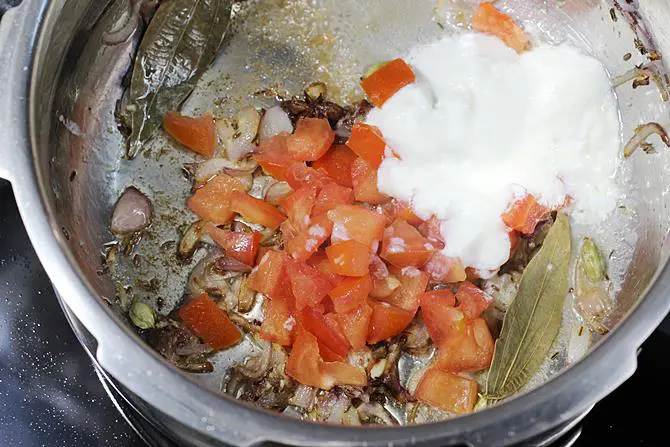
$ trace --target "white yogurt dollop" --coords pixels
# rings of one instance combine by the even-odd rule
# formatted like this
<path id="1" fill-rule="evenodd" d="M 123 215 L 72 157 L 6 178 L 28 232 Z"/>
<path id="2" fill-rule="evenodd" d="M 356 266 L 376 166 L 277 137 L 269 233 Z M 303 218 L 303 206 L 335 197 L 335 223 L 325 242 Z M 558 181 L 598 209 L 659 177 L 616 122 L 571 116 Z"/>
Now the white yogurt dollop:
<path id="1" fill-rule="evenodd" d="M 418 82 L 402 89 L 380 108 L 370 111 L 367 122 L 380 128 L 387 143 L 401 159 L 386 157 L 379 169 L 378 184 L 380 191 L 411 203 L 418 215 L 425 219 L 434 214 L 441 219 L 446 255 L 460 258 L 463 263 L 484 273 L 497 270 L 509 257 L 510 243 L 501 217 L 515 197 L 531 192 L 544 206 L 560 206 L 569 195 L 573 201 L 570 213 L 576 221 L 593 224 L 602 221 L 615 206 L 619 193 L 614 182 L 621 147 L 620 124 L 616 100 L 607 71 L 599 61 L 567 45 L 541 45 L 530 51 L 519 55 L 496 38 L 481 34 L 464 34 L 414 49 L 405 60 L 414 67 Z"/>

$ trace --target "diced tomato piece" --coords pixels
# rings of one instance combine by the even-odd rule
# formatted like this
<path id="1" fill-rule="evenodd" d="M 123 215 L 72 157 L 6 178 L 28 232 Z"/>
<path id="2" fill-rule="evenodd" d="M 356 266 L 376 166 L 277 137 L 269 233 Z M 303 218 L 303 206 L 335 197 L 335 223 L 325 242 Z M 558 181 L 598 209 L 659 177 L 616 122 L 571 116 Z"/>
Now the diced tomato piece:
<path id="1" fill-rule="evenodd" d="M 323 314 L 312 308 L 307 308 L 302 311 L 300 318 L 301 323 L 307 331 L 311 333 L 323 344 L 336 355 L 345 358 L 348 354 L 350 346 L 337 321 L 332 318 L 328 318 Z"/>
<path id="2" fill-rule="evenodd" d="M 206 226 L 206 230 L 215 242 L 225 250 L 226 254 L 243 263 L 250 266 L 254 265 L 256 257 L 260 244 L 261 234 L 257 232 L 248 232 L 224 230 L 219 228 L 209 222 Z"/>
<path id="3" fill-rule="evenodd" d="M 330 150 L 322 157 L 313 163 L 312 167 L 318 171 L 323 172 L 331 178 L 337 183 L 342 186 L 350 188 L 353 187 L 351 173 L 353 163 L 357 158 L 355 153 L 345 145 L 336 145 L 332 146 Z"/>
<path id="4" fill-rule="evenodd" d="M 178 312 L 180 318 L 194 333 L 214 349 L 219 350 L 235 345 L 241 340 L 242 336 L 239 330 L 230 320 L 226 313 L 213 302 L 206 292 L 197 297 L 180 308 Z"/>
<path id="5" fill-rule="evenodd" d="M 550 210 L 537 202 L 533 195 L 527 193 L 523 198 L 516 200 L 502 216 L 503 222 L 511 229 L 527 235 L 532 234 L 535 230 L 538 223 L 546 219 L 550 212 Z"/>
<path id="6" fill-rule="evenodd" d="M 473 411 L 477 398 L 478 385 L 476 381 L 463 377 L 433 368 L 431 368 L 425 374 L 416 389 L 415 396 L 418 400 L 427 403 L 447 412 L 459 414 L 465 414 Z"/>
<path id="7" fill-rule="evenodd" d="M 345 278 L 341 276 L 336 274 L 333 270 L 332 266 L 324 252 L 318 252 L 308 259 L 308 264 L 314 267 L 326 277 L 327 277 L 332 286 L 334 287 L 340 284 Z"/>
<path id="8" fill-rule="evenodd" d="M 326 248 L 326 253 L 334 271 L 337 275 L 359 277 L 367 274 L 369 270 L 370 253 L 368 247 L 360 243 L 353 240 L 348 240 L 335 243 Z"/>
<path id="9" fill-rule="evenodd" d="M 197 190 L 187 201 L 187 206 L 196 214 L 204 220 L 209 221 L 216 225 L 225 224 L 236 214 L 231 209 L 231 200 L 233 192 L 244 192 L 244 185 L 237 179 L 222 173 L 216 176 L 203 186 Z"/>
<path id="10" fill-rule="evenodd" d="M 400 285 L 400 281 L 394 276 L 390 274 L 386 265 L 383 260 L 376 255 L 372 255 L 369 268 L 371 276 L 373 280 L 373 288 L 369 295 L 373 297 L 381 299 L 390 296 Z"/>
<path id="11" fill-rule="evenodd" d="M 327 241 L 331 234 L 333 226 L 332 222 L 324 215 L 312 218 L 311 223 L 307 228 L 294 235 L 285 245 L 286 251 L 295 259 L 299 261 L 306 261 L 313 253 L 317 252 L 320 246 Z"/>
<path id="12" fill-rule="evenodd" d="M 288 182 L 292 189 L 296 190 L 307 184 L 312 183 L 318 186 L 320 186 L 333 181 L 327 175 L 308 166 L 301 162 L 297 162 L 290 165 L 285 172 L 285 180 Z"/>
<path id="13" fill-rule="evenodd" d="M 418 230 L 403 220 L 397 219 L 393 224 L 386 229 L 384 233 L 381 252 L 380 256 L 391 264 L 397 267 L 409 267 L 407 266 L 421 267 L 427 262 L 435 251 L 435 247 L 425 238 L 420 234 Z"/>
<path id="14" fill-rule="evenodd" d="M 384 216 L 359 206 L 351 205 L 340 205 L 326 213 L 334 225 L 331 239 L 333 243 L 352 239 L 368 247 L 372 247 L 373 243 L 381 241 L 384 229 L 385 221 Z"/>
<path id="15" fill-rule="evenodd" d="M 281 224 L 279 228 L 281 235 L 282 243 L 284 247 L 288 247 L 291 242 L 296 236 L 298 232 L 288 219 Z"/>
<path id="16" fill-rule="evenodd" d="M 400 333 L 410 324 L 414 317 L 414 312 L 410 312 L 380 301 L 373 300 L 369 300 L 369 304 L 372 309 L 367 337 L 368 344 L 373 344 L 390 338 Z"/>
<path id="17" fill-rule="evenodd" d="M 307 228 L 310 223 L 310 216 L 315 203 L 318 190 L 317 186 L 312 184 L 308 184 L 288 195 L 280 200 L 280 205 L 283 209 L 292 225 L 296 230 L 301 231 Z"/>
<path id="18" fill-rule="evenodd" d="M 230 204 L 232 210 L 251 222 L 259 224 L 271 229 L 277 229 L 287 218 L 273 206 L 261 200 L 239 191 L 234 191 L 231 195 Z"/>
<path id="19" fill-rule="evenodd" d="M 366 303 L 368 296 L 372 289 L 372 280 L 368 274 L 359 278 L 350 277 L 345 279 L 338 285 L 330 291 L 329 295 L 331 298 L 336 312 L 343 313 L 351 311 Z"/>
<path id="20" fill-rule="evenodd" d="M 368 162 L 374 169 L 378 169 L 383 159 L 385 153 L 386 145 L 380 130 L 376 127 L 363 123 L 356 123 L 352 128 L 351 136 L 346 144 L 348 147 L 362 159 Z"/>
<path id="21" fill-rule="evenodd" d="M 296 320 L 291 314 L 288 303 L 284 300 L 278 299 L 269 299 L 265 301 L 264 316 L 260 330 L 260 337 L 273 343 L 277 343 L 283 346 L 290 346 L 292 333 L 296 324 Z"/>
<path id="22" fill-rule="evenodd" d="M 415 82 L 416 77 L 411 67 L 402 59 L 395 59 L 383 65 L 369 76 L 362 80 L 361 85 L 367 96 L 375 106 L 381 108 L 384 103 L 404 87 Z"/>
<path id="23" fill-rule="evenodd" d="M 341 186 L 334 182 L 330 182 L 322 186 L 322 187 L 318 194 L 312 213 L 315 217 L 326 213 L 339 205 L 346 204 L 352 204 L 354 200 L 353 192 L 351 188 Z"/>
<path id="24" fill-rule="evenodd" d="M 389 201 L 390 197 L 379 192 L 377 185 L 377 170 L 361 158 L 359 158 L 353 163 L 351 173 L 353 186 L 354 196 L 357 201 L 373 204 L 382 204 Z"/>
<path id="25" fill-rule="evenodd" d="M 419 232 L 431 242 L 437 248 L 441 249 L 445 246 L 441 228 L 441 223 L 440 219 L 436 216 L 432 216 L 431 218 L 425 221 L 418 226 Z"/>
<path id="26" fill-rule="evenodd" d="M 285 181 L 287 169 L 296 162 L 290 156 L 286 143 L 287 135 L 277 135 L 261 143 L 256 153 L 253 157 L 258 163 L 266 174 L 278 180 Z"/>
<path id="27" fill-rule="evenodd" d="M 494 341 L 487 324 L 486 321 L 480 318 L 476 318 L 466 328 L 462 333 L 452 335 L 440 342 L 435 367 L 445 371 L 454 372 L 476 372 L 490 367 L 492 361 L 494 349 Z"/>
<path id="28" fill-rule="evenodd" d="M 324 361 L 329 362 L 337 362 L 345 360 L 344 356 L 340 355 L 333 351 L 326 345 L 323 342 L 319 341 L 318 342 L 320 356 Z"/>
<path id="29" fill-rule="evenodd" d="M 199 117 L 192 117 L 184 116 L 176 112 L 167 112 L 163 119 L 163 125 L 166 132 L 178 142 L 194 152 L 209 158 L 213 156 L 216 146 L 216 131 L 214 119 L 210 113 Z"/>
<path id="30" fill-rule="evenodd" d="M 263 258 L 266 253 L 273 250 L 273 247 L 267 246 L 259 246 L 259 247 L 254 265 L 258 265 Z"/>
<path id="31" fill-rule="evenodd" d="M 297 381 L 305 385 L 321 388 L 323 384 L 321 372 L 320 368 L 321 360 L 319 353 L 319 346 L 316 337 L 301 327 L 297 327 L 296 336 L 288 359 L 286 365 L 286 372 Z"/>
<path id="32" fill-rule="evenodd" d="M 331 290 L 332 286 L 327 277 L 311 266 L 303 262 L 296 261 L 289 258 L 289 260 L 286 264 L 286 269 L 291 285 L 291 289 L 296 301 L 296 308 L 299 310 L 319 304 L 322 300 Z"/>
<path id="33" fill-rule="evenodd" d="M 383 211 L 391 223 L 397 219 L 401 219 L 407 221 L 411 225 L 416 227 L 424 223 L 415 213 L 414 213 L 410 207 L 395 199 L 392 199 L 391 201 L 383 205 Z M 425 236 L 426 236 L 420 229 L 418 230 Z"/>
<path id="34" fill-rule="evenodd" d="M 362 349 L 366 344 L 366 340 L 368 333 L 368 329 L 372 313 L 372 309 L 366 300 L 360 307 L 347 312 L 334 314 L 332 315 L 339 323 L 339 325 L 353 349 Z"/>
<path id="35" fill-rule="evenodd" d="M 459 258 L 452 258 L 448 257 L 441 252 L 435 252 L 428 261 L 424 267 L 424 269 L 430 276 L 432 282 L 437 283 L 452 283 L 464 281 L 467 277 L 465 269 Z"/>
<path id="36" fill-rule="evenodd" d="M 319 159 L 326 153 L 333 143 L 335 138 L 335 134 L 326 118 L 302 118 L 297 123 L 296 128 L 293 134 L 287 137 L 286 145 L 289 153 L 294 160 L 301 161 L 313 161 Z"/>
<path id="37" fill-rule="evenodd" d="M 497 36 L 509 47 L 520 53 L 530 49 L 531 43 L 527 35 L 511 17 L 498 10 L 491 2 L 482 2 L 477 9 L 473 17 L 472 26 L 477 31 Z"/>
<path id="38" fill-rule="evenodd" d="M 347 363 L 341 362 L 325 362 L 321 364 L 322 384 L 327 385 L 331 383 L 339 385 L 343 385 L 358 386 L 362 387 L 368 385 L 367 376 L 364 370 Z"/>
<path id="39" fill-rule="evenodd" d="M 261 259 L 258 265 L 250 274 L 248 278 L 248 284 L 251 289 L 261 293 L 274 299 L 282 299 L 284 295 L 282 290 L 283 286 L 285 272 L 285 268 L 288 257 L 284 252 L 273 250 L 269 250 Z"/>
<path id="40" fill-rule="evenodd" d="M 414 267 L 406 267 L 401 269 L 395 268 L 391 268 L 391 272 L 400 282 L 400 286 L 394 290 L 392 294 L 382 300 L 397 307 L 414 314 L 417 310 L 419 306 L 419 300 L 421 296 L 425 291 L 428 283 L 429 278 L 427 274 Z"/>
<path id="41" fill-rule="evenodd" d="M 454 308 L 455 302 L 455 298 L 452 292 L 446 288 L 441 290 L 424 293 L 420 298 L 420 305 L 424 322 L 433 342 L 437 345 L 447 338 L 464 333 L 466 328 L 467 323 L 465 317 L 461 311 Z"/>
<path id="42" fill-rule="evenodd" d="M 456 299 L 459 303 L 457 308 L 463 312 L 467 319 L 472 319 L 479 317 L 490 305 L 493 299 L 479 288 L 467 280 L 460 284 L 456 294 Z"/>

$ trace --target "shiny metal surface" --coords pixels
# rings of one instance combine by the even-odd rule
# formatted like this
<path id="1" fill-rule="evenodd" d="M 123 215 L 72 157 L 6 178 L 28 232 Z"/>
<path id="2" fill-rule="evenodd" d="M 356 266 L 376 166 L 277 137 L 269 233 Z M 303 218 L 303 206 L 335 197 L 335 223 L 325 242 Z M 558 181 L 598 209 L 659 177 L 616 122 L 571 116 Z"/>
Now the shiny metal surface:
<path id="1" fill-rule="evenodd" d="M 626 228 L 609 221 L 601 230 L 612 246 L 629 245 L 620 257 L 621 266 L 631 255 L 633 259 L 619 295 L 618 328 L 593 349 L 592 353 L 542 387 L 483 412 L 437 424 L 401 428 L 347 428 L 303 423 L 273 415 L 219 395 L 216 389 L 207 389 L 167 364 L 143 344 L 124 319 L 99 297 L 113 297 L 113 284 L 100 271 L 100 246 L 112 236 L 105 230 L 117 193 L 131 182 L 158 185 L 174 185 L 175 172 L 162 165 L 178 166 L 181 159 L 146 157 L 142 166 L 121 160 L 123 146 L 113 119 L 114 104 L 120 95 L 122 82 L 137 35 L 128 17 L 137 1 L 118 0 L 103 8 L 101 2 L 28 0 L 3 18 L 0 31 L 2 45 L 0 95 L 6 105 L 0 112 L 3 121 L 0 174 L 12 181 L 26 226 L 37 252 L 63 300 L 98 342 L 96 358 L 104 369 L 146 406 L 143 410 L 166 422 L 163 429 L 191 431 L 200 443 L 222 441 L 246 446 L 269 441 L 306 445 L 334 443 L 379 445 L 430 444 L 438 440 L 449 443 L 477 445 L 502 445 L 525 439 L 574 419 L 633 373 L 636 349 L 669 310 L 670 273 L 663 271 L 669 248 L 665 245 L 668 222 L 668 152 L 651 157 L 637 156 L 630 160 L 631 188 L 628 195 L 637 213 Z M 620 74 L 647 58 L 635 49 L 633 32 L 621 13 L 617 22 L 611 20 L 607 2 L 573 0 L 564 2 L 566 10 L 555 9 L 554 3 L 510 1 L 509 5 L 519 14 L 542 25 L 546 34 L 557 40 L 576 39 L 604 60 L 612 74 Z M 647 120 L 670 121 L 666 108 L 653 85 L 633 91 L 629 86 L 618 89 L 626 138 L 634 126 Z M 259 75 L 242 68 L 249 55 L 241 50 L 262 53 L 263 46 L 249 46 L 262 36 L 260 30 L 255 34 L 232 35 L 227 48 L 238 51 L 216 63 L 235 79 L 241 97 L 257 86 L 247 79 Z M 664 0 L 648 0 L 640 6 L 651 38 L 666 45 L 670 21 Z M 284 63 L 299 73 L 287 87 L 300 88 L 306 79 L 314 79 L 314 67 L 295 57 L 290 48 L 283 48 Z M 367 57 L 375 61 L 400 50 L 409 43 L 401 38 L 386 46 L 369 46 Z M 172 187 L 164 213 L 181 206 L 186 185 Z M 403 24 L 412 24 L 428 11 L 433 14 L 432 1 L 429 8 L 403 8 Z M 104 40 L 111 28 L 127 30 L 127 39 Z M 206 106 L 207 91 L 196 92 L 191 107 Z M 621 58 L 627 51 L 634 55 L 628 63 Z M 180 420 L 182 428 L 170 426 L 169 420 Z M 363 59 L 351 68 L 360 71 Z M 167 233 L 156 227 L 157 235 Z M 657 71 L 665 68 L 657 62 Z"/>

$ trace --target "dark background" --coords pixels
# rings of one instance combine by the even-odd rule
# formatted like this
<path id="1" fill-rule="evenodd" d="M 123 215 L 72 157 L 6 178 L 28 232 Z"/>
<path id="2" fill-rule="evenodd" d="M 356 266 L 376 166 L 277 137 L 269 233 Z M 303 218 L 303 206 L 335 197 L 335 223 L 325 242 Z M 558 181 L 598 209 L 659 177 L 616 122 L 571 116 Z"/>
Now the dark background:
<path id="1" fill-rule="evenodd" d="M 86 354 L 79 344 L 64 317 L 46 276 L 39 263 L 22 226 L 9 184 L 0 180 L 0 446 L 111 446 L 138 446 L 142 444 L 113 406 L 97 378 Z M 666 436 L 668 423 L 658 406 L 666 403 L 665 393 L 670 373 L 670 319 L 666 318 L 663 324 L 642 347 L 637 373 L 619 389 L 599 404 L 585 420 L 578 446 L 645 446 L 670 445 L 662 436 Z"/>

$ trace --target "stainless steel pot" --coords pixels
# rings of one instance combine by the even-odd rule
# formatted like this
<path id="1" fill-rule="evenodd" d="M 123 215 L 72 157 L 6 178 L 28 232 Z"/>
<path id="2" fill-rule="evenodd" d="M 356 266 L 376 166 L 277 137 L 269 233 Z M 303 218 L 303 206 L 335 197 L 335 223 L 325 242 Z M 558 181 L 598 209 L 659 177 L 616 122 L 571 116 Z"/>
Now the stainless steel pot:
<path id="1" fill-rule="evenodd" d="M 539 388 L 481 412 L 439 423 L 398 428 L 353 428 L 301 422 L 264 411 L 226 397 L 172 367 L 146 345 L 128 325 L 126 319 L 100 298 L 114 296 L 112 281 L 100 272 L 100 247 L 110 236 L 105 228 L 117 194 L 130 181 L 153 181 L 161 186 L 169 184 L 171 176 L 121 160 L 122 142 L 114 123 L 114 105 L 122 92 L 121 82 L 138 36 L 137 0 L 24 0 L 21 6 L 5 14 L 0 25 L 1 60 L 0 108 L 0 176 L 11 180 L 25 225 L 37 252 L 68 312 L 76 316 L 78 333 L 96 361 L 138 411 L 173 440 L 194 445 L 258 445 L 272 443 L 296 445 L 504 445 L 524 440 L 570 423 L 632 375 L 636 366 L 636 351 L 670 309 L 670 270 L 666 269 L 670 164 L 668 153 L 649 156 L 638 154 L 628 161 L 636 187 L 628 194 L 636 200 L 635 246 L 615 313 L 617 328 L 595 346 L 588 355 Z M 569 14 L 556 9 L 554 2 L 510 0 L 510 4 L 541 23 L 552 14 L 563 14 L 561 21 L 580 29 L 596 53 L 604 57 L 613 75 L 630 69 L 635 61 L 650 61 L 635 48 L 635 37 L 650 51 L 670 56 L 670 8 L 665 0 L 642 0 L 638 14 L 628 2 L 614 12 L 618 20 L 610 19 L 610 4 L 603 0 L 569 0 L 564 4 L 576 10 Z M 652 86 L 619 92 L 626 138 L 634 126 L 649 119 L 670 122 L 668 112 L 652 82 Z M 397 1 L 383 11 L 411 27 L 414 10 L 420 11 L 424 2 Z M 231 77 L 243 76 L 244 54 L 227 63 Z M 371 59 L 395 50 L 390 39 L 387 48 L 368 44 Z M 544 31 L 558 40 L 564 37 L 560 28 L 545 27 Z M 232 37 L 229 45 L 244 49 L 245 39 Z M 296 76 L 288 88 L 300 87 L 303 80 Z M 265 65 L 277 62 L 288 63 L 270 56 Z M 633 17 L 639 22 L 632 31 L 629 22 Z M 627 51 L 633 55 L 630 61 L 620 58 Z M 666 67 L 656 61 L 657 70 L 663 74 Z M 667 79 L 659 86 L 667 92 Z"/>

